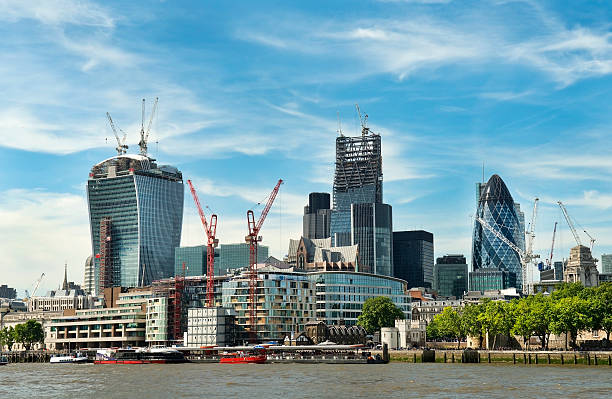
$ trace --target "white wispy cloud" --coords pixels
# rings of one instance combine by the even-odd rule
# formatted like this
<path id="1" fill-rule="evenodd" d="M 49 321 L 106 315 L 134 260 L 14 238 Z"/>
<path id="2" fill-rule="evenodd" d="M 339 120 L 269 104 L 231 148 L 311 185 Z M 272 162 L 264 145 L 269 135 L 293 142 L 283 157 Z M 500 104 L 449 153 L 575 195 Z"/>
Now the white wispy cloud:
<path id="1" fill-rule="evenodd" d="M 61 25 L 65 24 L 80 25 L 108 28 L 112 28 L 115 24 L 115 20 L 109 11 L 97 4 L 86 0 L 32 0 L 28 1 L 12 0 L 0 0 L 0 20 L 12 22 L 18 21 L 24 19 L 29 19 L 36 20 L 43 24 L 52 25 Z"/>

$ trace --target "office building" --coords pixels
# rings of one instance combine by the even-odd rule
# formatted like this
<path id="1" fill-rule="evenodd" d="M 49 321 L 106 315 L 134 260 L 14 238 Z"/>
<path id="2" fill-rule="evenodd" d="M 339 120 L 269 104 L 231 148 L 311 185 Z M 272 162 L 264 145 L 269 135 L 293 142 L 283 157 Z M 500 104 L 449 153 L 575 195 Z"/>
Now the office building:
<path id="1" fill-rule="evenodd" d="M 314 272 L 307 274 L 309 279 L 315 284 L 316 294 L 316 319 L 324 322 L 328 325 L 338 325 L 342 322 L 349 326 L 356 325 L 358 317 L 361 313 L 364 302 L 370 298 L 382 296 L 390 298 L 392 302 L 402 310 L 406 319 L 411 319 L 411 303 L 407 288 L 406 282 L 397 278 L 386 276 L 354 272 Z"/>
<path id="2" fill-rule="evenodd" d="M 359 271 L 388 276 L 393 276 L 393 239 L 392 216 L 392 209 L 390 205 L 379 203 L 353 203 L 351 206 L 351 241 L 353 245 L 357 245 L 359 250 Z"/>
<path id="3" fill-rule="evenodd" d="M 481 190 L 476 216 L 482 219 L 492 228 L 518 247 L 524 247 L 524 224 L 520 218 L 510 192 L 501 178 L 495 173 Z M 488 229 L 482 226 L 479 221 L 475 221 L 472 248 L 472 266 L 475 273 L 479 269 L 499 269 L 507 271 L 511 274 L 508 281 L 515 281 L 516 288 L 522 290 L 522 270 L 519 255 L 509 246 Z"/>
<path id="4" fill-rule="evenodd" d="M 211 308 L 190 308 L 188 311 L 188 321 L 186 345 L 190 347 L 199 347 L 208 345 L 225 346 L 230 346 L 235 344 L 236 336 L 236 311 L 232 308 L 215 307 Z"/>
<path id="5" fill-rule="evenodd" d="M 180 244 L 183 210 L 183 201 L 184 191 L 181 171 L 169 165 L 158 166 L 151 157 L 140 155 L 124 154 L 107 159 L 93 166 L 87 184 L 87 190 L 92 246 L 97 294 L 107 287 L 119 286 L 128 287 L 146 286 L 155 280 L 171 276 L 174 272 L 174 251 Z"/>
<path id="6" fill-rule="evenodd" d="M 564 261 L 555 261 L 553 265 L 554 265 L 555 273 L 555 280 L 560 280 L 562 281 L 564 277 L 563 278 L 564 268 Z"/>
<path id="7" fill-rule="evenodd" d="M 382 183 L 383 179 L 382 169 L 381 140 L 380 135 L 370 132 L 368 128 L 364 127 L 361 136 L 355 137 L 348 137 L 341 134 L 336 140 L 336 150 L 335 171 L 333 189 L 333 208 L 331 213 L 330 230 L 333 246 L 345 246 L 352 245 L 351 236 L 351 204 L 372 203 L 382 203 L 383 199 Z"/>
<path id="8" fill-rule="evenodd" d="M 469 273 L 469 291 L 478 291 L 482 293 L 486 291 L 497 290 L 497 291 L 506 289 L 512 287 L 516 287 L 516 275 L 506 270 L 498 268 L 479 268 L 474 271 Z"/>
<path id="9" fill-rule="evenodd" d="M 219 274 L 225 274 L 227 270 L 249 267 L 250 260 L 249 245 L 245 243 L 239 243 L 235 244 L 222 244 L 214 251 L 219 253 L 219 257 L 215 261 L 215 271 L 217 271 L 217 263 L 219 270 Z M 262 264 L 269 256 L 269 247 L 262 245 L 258 245 L 257 262 Z"/>
<path id="10" fill-rule="evenodd" d="M 94 259 L 92 255 L 87 257 L 84 266 L 84 278 L 82 287 L 85 292 L 92 295 L 95 291 L 95 274 Z"/>
<path id="11" fill-rule="evenodd" d="M 9 287 L 5 284 L 4 284 L 0 286 L 0 298 L 13 299 L 17 298 L 16 297 L 16 289 Z"/>
<path id="12" fill-rule="evenodd" d="M 174 271 L 174 276 L 202 276 L 207 274 L 207 248 L 204 244 L 199 246 L 185 247 L 179 247 L 175 248 Z"/>
<path id="13" fill-rule="evenodd" d="M 402 231 L 393 233 L 393 247 L 394 277 L 407 281 L 409 288 L 418 287 L 432 288 L 433 284 L 434 253 L 433 238 L 433 234 L 429 232 L 420 230 L 414 231 Z"/>
<path id="14" fill-rule="evenodd" d="M 439 297 L 450 297 L 461 298 L 468 289 L 468 267 L 465 256 L 461 255 L 446 255 L 437 259 L 434 268 L 434 275 L 433 288 L 436 290 Z"/>
<path id="15" fill-rule="evenodd" d="M 601 269 L 603 274 L 612 274 L 612 254 L 602 254 L 601 259 L 602 263 L 602 267 Z"/>
<path id="16" fill-rule="evenodd" d="M 539 275 L 540 273 L 540 281 L 544 281 L 555 280 L 555 269 L 553 268 L 549 268 L 551 269 L 546 269 L 540 270 Z"/>
<path id="17" fill-rule="evenodd" d="M 310 239 L 322 239 L 330 237 L 330 220 L 331 216 L 330 197 L 330 193 L 309 193 L 309 204 L 304 207 L 303 224 L 303 237 Z"/>

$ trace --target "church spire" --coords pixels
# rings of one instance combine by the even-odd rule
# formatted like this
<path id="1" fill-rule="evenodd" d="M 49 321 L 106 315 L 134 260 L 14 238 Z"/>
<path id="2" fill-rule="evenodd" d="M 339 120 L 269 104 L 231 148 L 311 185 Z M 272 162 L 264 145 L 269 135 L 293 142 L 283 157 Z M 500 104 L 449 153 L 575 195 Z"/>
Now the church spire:
<path id="1" fill-rule="evenodd" d="M 62 290 L 69 290 L 69 288 L 67 278 L 67 261 L 65 264 L 65 272 L 64 279 L 62 287 Z"/>

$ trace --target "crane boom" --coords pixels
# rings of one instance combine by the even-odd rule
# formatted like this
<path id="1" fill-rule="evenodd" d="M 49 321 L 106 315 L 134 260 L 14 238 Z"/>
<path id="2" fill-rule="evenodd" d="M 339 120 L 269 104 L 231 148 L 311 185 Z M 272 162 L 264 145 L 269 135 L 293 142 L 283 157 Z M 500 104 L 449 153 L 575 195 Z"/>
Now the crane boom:
<path id="1" fill-rule="evenodd" d="M 553 258 L 554 248 L 556 232 L 558 222 L 555 222 L 553 232 L 552 240 L 551 249 L 548 261 L 548 266 L 551 267 Z"/>
<path id="2" fill-rule="evenodd" d="M 33 290 L 31 295 L 32 297 L 35 296 L 36 293 L 42 280 L 45 275 L 44 271 L 36 281 L 35 286 Z"/>
<path id="3" fill-rule="evenodd" d="M 564 205 L 561 201 L 557 202 L 560 207 L 568 225 L 578 245 L 582 245 L 582 243 L 574 225 Z"/>
<path id="4" fill-rule="evenodd" d="M 532 214 L 531 221 L 529 227 L 528 238 L 527 253 L 531 253 L 533 249 L 533 245 L 535 238 L 535 228 L 537 217 L 537 213 L 539 198 L 536 197 L 534 201 L 533 211 Z"/>
<path id="5" fill-rule="evenodd" d="M 251 209 L 247 211 L 247 221 L 249 234 L 245 237 L 245 241 L 249 244 L 249 311 L 250 337 L 253 342 L 257 340 L 256 305 L 257 273 L 256 268 L 258 247 L 258 243 L 261 239 L 259 233 L 267 215 L 277 195 L 283 180 L 279 179 L 276 185 L 268 198 L 266 205 L 257 222 L 255 220 L 254 213 Z"/>
<path id="6" fill-rule="evenodd" d="M 119 155 L 125 154 L 128 147 L 125 143 L 127 136 L 127 134 L 122 131 L 122 133 L 124 133 L 123 140 L 120 139 L 113 121 L 110 114 L 107 112 L 106 114 L 109 121 L 111 127 L 116 138 L 118 145 L 116 149 Z"/>
<path id="7" fill-rule="evenodd" d="M 140 139 L 139 144 L 141 155 L 146 156 L 148 147 L 148 138 L 150 131 L 151 125 L 157 108 L 158 100 L 157 96 L 150 117 L 150 118 L 146 132 L 144 127 L 145 115 L 145 99 L 142 100 L 142 109 L 141 122 Z"/>
<path id="8" fill-rule="evenodd" d="M 187 180 L 193 198 L 195 203 L 203 226 L 207 237 L 207 299 L 209 307 L 214 307 L 214 253 L 219 241 L 216 237 L 217 215 L 215 214 L 211 215 L 210 224 L 207 221 L 195 189 L 191 181 L 192 180 Z"/>

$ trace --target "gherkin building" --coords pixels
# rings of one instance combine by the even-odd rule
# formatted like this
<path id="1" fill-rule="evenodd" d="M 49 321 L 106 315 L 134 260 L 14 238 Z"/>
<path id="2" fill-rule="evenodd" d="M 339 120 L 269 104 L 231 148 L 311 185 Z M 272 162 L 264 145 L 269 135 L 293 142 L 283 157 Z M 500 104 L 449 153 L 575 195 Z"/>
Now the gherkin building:
<path id="1" fill-rule="evenodd" d="M 494 174 L 481 189 L 478 202 L 477 215 L 518 247 L 522 247 L 524 240 L 524 231 L 513 199 L 507 187 L 499 175 Z M 484 268 L 499 268 L 513 274 L 511 280 L 516 279 L 516 288 L 522 291 L 522 270 L 519 255 L 505 243 L 484 227 L 477 220 L 475 222 L 473 237 L 472 260 L 473 270 Z"/>

